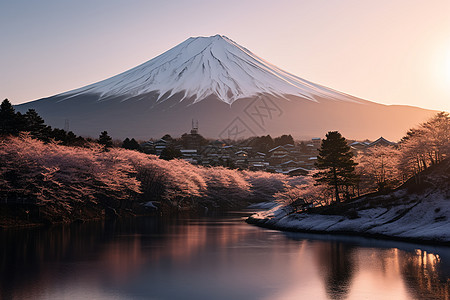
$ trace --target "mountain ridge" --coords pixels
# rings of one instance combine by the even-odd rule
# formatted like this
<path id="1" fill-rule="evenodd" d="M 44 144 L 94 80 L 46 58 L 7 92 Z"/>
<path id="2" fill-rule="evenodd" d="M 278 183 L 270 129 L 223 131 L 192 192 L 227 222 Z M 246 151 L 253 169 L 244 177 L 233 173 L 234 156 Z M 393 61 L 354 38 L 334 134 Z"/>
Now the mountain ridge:
<path id="1" fill-rule="evenodd" d="M 216 35 L 211 37 L 191 37 L 160 55 L 131 69 L 101 81 L 70 91 L 59 94 L 61 96 L 71 96 L 87 92 L 101 94 L 100 99 L 113 95 L 120 96 L 129 95 L 135 96 L 149 92 L 158 92 L 161 97 L 168 92 L 170 96 L 179 92 L 185 92 L 185 98 L 195 97 L 197 102 L 210 95 L 216 95 L 223 101 L 230 104 L 240 98 L 255 96 L 259 93 L 265 93 L 281 97 L 285 94 L 297 95 L 314 102 L 317 96 L 357 102 L 356 98 L 308 81 L 287 72 L 269 63 L 225 36 Z"/>
<path id="2" fill-rule="evenodd" d="M 188 39 L 158 56 L 127 71 L 95 83 L 50 97 L 18 105 L 17 109 L 22 112 L 29 108 L 35 108 L 51 126 L 61 127 L 70 122 L 70 129 L 78 134 L 96 137 L 100 131 L 106 130 L 116 137 L 157 138 L 167 133 L 179 135 L 190 130 L 191 119 L 198 119 L 201 125 L 200 132 L 208 138 L 242 138 L 255 135 L 291 133 L 295 138 L 322 136 L 329 130 L 339 130 L 351 139 L 375 139 L 382 135 L 396 141 L 412 126 L 431 116 L 435 111 L 403 106 L 391 107 L 361 99 L 306 80 L 285 71 L 267 62 L 225 36 L 217 35 L 211 37 L 197 37 Z"/>

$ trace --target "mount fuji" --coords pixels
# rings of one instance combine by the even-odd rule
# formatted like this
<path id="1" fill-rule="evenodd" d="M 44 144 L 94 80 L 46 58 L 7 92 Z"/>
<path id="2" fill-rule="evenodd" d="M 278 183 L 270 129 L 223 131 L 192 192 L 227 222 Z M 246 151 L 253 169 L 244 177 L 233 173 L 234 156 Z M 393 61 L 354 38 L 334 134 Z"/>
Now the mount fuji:
<path id="1" fill-rule="evenodd" d="M 138 66 L 120 74 L 93 84 L 50 97 L 18 105 L 17 109 L 21 112 L 33 107 L 51 125 L 57 127 L 69 126 L 76 134 L 95 137 L 105 129 L 115 138 L 133 137 L 143 139 L 160 137 L 167 133 L 176 137 L 189 130 L 192 119 L 198 120 L 201 134 L 209 138 L 236 139 L 257 135 L 272 135 L 291 134 L 296 138 L 306 138 L 323 135 L 330 130 L 340 130 L 347 138 L 361 139 L 382 137 L 397 140 L 412 126 L 432 115 L 434 111 L 408 106 L 387 106 L 360 99 L 311 82 L 291 74 L 267 62 L 225 36 L 216 35 L 209 37 L 192 37 L 162 54 Z"/>

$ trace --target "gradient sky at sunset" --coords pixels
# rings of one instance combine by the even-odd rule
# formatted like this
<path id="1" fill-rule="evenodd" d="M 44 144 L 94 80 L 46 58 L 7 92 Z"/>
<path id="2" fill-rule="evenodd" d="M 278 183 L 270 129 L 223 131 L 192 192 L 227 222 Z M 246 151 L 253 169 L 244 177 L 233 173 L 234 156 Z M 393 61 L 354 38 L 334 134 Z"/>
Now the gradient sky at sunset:
<path id="1" fill-rule="evenodd" d="M 349 0 L 293 1 L 282 0 L 274 1 L 265 0 L 253 1 L 236 0 L 220 1 L 195 0 L 191 1 L 149 1 L 137 0 L 119 1 L 111 0 L 77 1 L 43 0 L 38 1 L 2 0 L 0 4 L 0 97 L 9 99 L 15 104 L 50 96 L 96 82 L 129 69 L 162 53 L 191 36 L 226 35 L 264 59 L 295 75 L 361 98 L 385 104 L 405 104 L 440 110 L 450 111 L 450 0 L 383 0 L 371 1 Z"/>

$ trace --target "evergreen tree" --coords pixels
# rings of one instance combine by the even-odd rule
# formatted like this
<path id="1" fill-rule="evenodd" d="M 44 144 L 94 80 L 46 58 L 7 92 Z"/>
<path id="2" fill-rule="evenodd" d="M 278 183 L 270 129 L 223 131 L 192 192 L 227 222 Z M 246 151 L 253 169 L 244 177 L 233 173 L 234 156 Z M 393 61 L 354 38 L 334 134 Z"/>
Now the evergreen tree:
<path id="1" fill-rule="evenodd" d="M 353 185 L 356 178 L 354 171 L 357 164 L 353 160 L 353 154 L 344 137 L 337 131 L 331 131 L 326 134 L 326 139 L 322 140 L 321 146 L 319 150 L 319 154 L 317 158 L 316 167 L 324 171 L 318 172 L 315 176 L 317 182 L 326 184 L 333 187 L 335 194 L 335 198 L 336 202 L 340 202 L 340 192 L 345 192 L 347 196 L 349 196 L 348 189 L 349 186 Z M 345 191 L 341 189 L 345 187 Z"/>
<path id="2" fill-rule="evenodd" d="M 160 155 L 160 158 L 166 160 L 172 160 L 170 159 L 178 158 L 182 156 L 181 152 L 177 149 L 174 148 L 173 145 L 168 145 L 167 147 L 163 149 Z"/>
<path id="3" fill-rule="evenodd" d="M 126 138 L 123 142 L 121 147 L 125 149 L 131 150 L 135 150 L 140 151 L 141 149 L 141 147 L 137 141 L 133 138 L 131 140 L 128 138 Z"/>
<path id="4" fill-rule="evenodd" d="M 14 109 L 12 105 L 7 98 L 0 105 L 0 135 L 11 135 L 9 134 L 17 135 L 19 131 L 18 124 L 17 116 Z"/>
<path id="5" fill-rule="evenodd" d="M 15 116 L 14 127 L 14 131 L 18 133 L 24 131 L 28 131 L 27 128 L 27 122 L 24 115 L 19 112 L 17 112 Z"/>
<path id="6" fill-rule="evenodd" d="M 294 145 L 294 141 L 293 137 L 289 134 L 290 135 L 283 135 L 274 139 L 274 145 L 277 146 L 283 145 L 290 144 Z"/>
<path id="7" fill-rule="evenodd" d="M 65 142 L 66 140 L 66 135 L 67 135 L 66 131 L 62 129 L 55 128 L 53 129 L 52 129 L 50 133 L 49 138 L 56 140 L 54 141 L 58 141 Z"/>
<path id="8" fill-rule="evenodd" d="M 29 109 L 25 114 L 23 117 L 24 119 L 24 130 L 30 132 L 32 136 L 37 138 L 41 138 L 43 137 L 43 133 L 46 126 L 44 121 L 38 114 L 34 109 Z"/>
<path id="9" fill-rule="evenodd" d="M 64 145 L 75 146 L 84 146 L 86 142 L 84 138 L 80 136 L 76 136 L 72 131 L 67 132 L 64 130 L 63 129 L 64 134 L 65 134 L 63 142 Z"/>
<path id="10" fill-rule="evenodd" d="M 100 135 L 98 141 L 99 144 L 104 145 L 104 148 L 107 149 L 112 147 L 113 145 L 112 138 L 108 135 L 107 131 L 102 131 Z"/>

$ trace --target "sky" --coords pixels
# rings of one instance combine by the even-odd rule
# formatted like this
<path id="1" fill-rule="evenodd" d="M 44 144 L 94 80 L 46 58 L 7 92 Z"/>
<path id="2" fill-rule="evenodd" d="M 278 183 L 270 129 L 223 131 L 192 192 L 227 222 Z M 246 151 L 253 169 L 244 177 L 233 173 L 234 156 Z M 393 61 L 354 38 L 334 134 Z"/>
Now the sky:
<path id="1" fill-rule="evenodd" d="M 94 83 L 120 73 L 151 59 L 192 36 L 225 35 L 267 61 L 297 76 L 360 98 L 380 103 L 409 105 L 438 110 L 450 111 L 450 0 L 379 0 L 375 1 L 355 0 L 304 0 L 252 1 L 238 0 L 216 1 L 192 0 L 188 1 L 94 0 L 87 1 L 35 0 L 0 0 L 0 99 L 8 98 L 14 105 L 50 96 Z"/>

